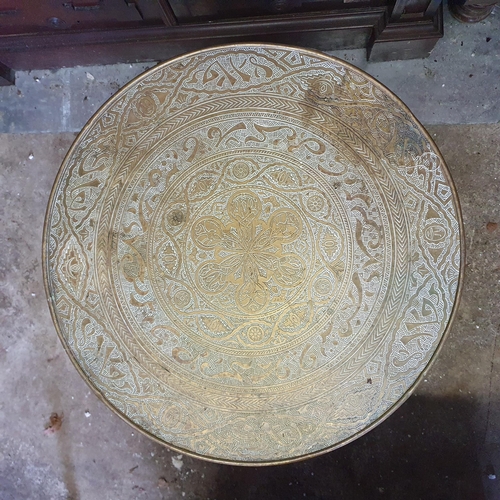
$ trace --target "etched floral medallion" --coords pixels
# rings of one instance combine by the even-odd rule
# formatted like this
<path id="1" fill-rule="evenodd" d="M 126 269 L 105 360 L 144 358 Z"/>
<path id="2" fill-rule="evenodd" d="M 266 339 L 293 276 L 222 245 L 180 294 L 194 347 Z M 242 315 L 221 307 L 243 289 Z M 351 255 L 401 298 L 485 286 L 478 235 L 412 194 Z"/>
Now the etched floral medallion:
<path id="1" fill-rule="evenodd" d="M 302 231 L 301 219 L 297 212 L 287 209 L 275 212 L 267 223 L 260 218 L 262 209 L 260 200 L 252 191 L 237 192 L 229 199 L 225 208 L 230 218 L 229 224 L 223 225 L 218 218 L 203 217 L 195 221 L 192 227 L 192 238 L 196 247 L 203 250 L 213 251 L 214 258 L 199 264 L 196 270 L 196 283 L 205 294 L 219 294 L 231 285 L 235 286 L 235 302 L 241 313 L 253 315 L 260 313 L 269 305 L 271 281 L 281 288 L 297 290 L 305 281 L 306 264 L 298 254 L 283 252 L 283 246 L 298 239 Z"/>
<path id="2" fill-rule="evenodd" d="M 176 450 L 217 461 L 251 464 L 294 460 L 340 446 L 380 422 L 408 395 L 441 344 L 456 305 L 462 264 L 461 220 L 452 183 L 439 152 L 408 110 L 377 82 L 350 65 L 315 52 L 271 45 L 245 45 L 204 50 L 155 67 L 118 93 L 87 124 L 63 164 L 52 193 L 44 235 L 44 269 L 50 305 L 61 340 L 94 389 L 133 425 Z"/>
<path id="3" fill-rule="evenodd" d="M 298 336 L 312 335 L 329 317 L 326 311 L 339 306 L 346 287 L 351 266 L 346 256 L 351 252 L 352 238 L 343 227 L 340 202 L 331 201 L 328 216 L 321 221 L 310 221 L 303 195 L 294 189 L 280 189 L 276 179 L 293 172 L 299 182 L 304 174 L 291 163 L 276 170 L 276 156 L 268 153 L 253 160 L 253 177 L 246 182 L 246 188 L 238 187 L 234 174 L 235 166 L 248 165 L 245 154 L 233 150 L 230 155 L 208 156 L 202 163 L 179 176 L 170 189 L 159 194 L 150 205 L 153 214 L 147 233 L 140 237 L 148 242 L 147 258 L 153 265 L 144 267 L 165 315 L 163 322 L 178 325 L 180 342 L 184 333 L 193 341 L 213 342 L 215 350 L 224 347 L 237 356 L 239 349 L 263 354 L 266 349 L 283 351 L 289 342 L 296 342 Z M 321 270 L 323 280 L 328 281 L 331 293 L 315 297 L 313 282 Z M 193 197 L 185 196 L 181 204 L 177 194 L 192 192 L 192 185 L 198 186 L 200 178 L 208 188 Z M 322 246 L 335 241 L 335 252 L 318 249 L 316 237 L 322 237 Z M 121 260 L 129 260 L 130 247 L 127 236 Z M 173 222 L 171 213 L 184 213 L 181 225 Z M 279 355 L 269 359 L 268 366 L 278 369 Z M 238 357 L 221 362 L 221 373 L 235 361 Z M 131 193 L 129 212 L 137 212 L 133 201 L 138 195 Z M 131 220 L 127 214 L 127 222 L 118 233 L 125 234 Z M 130 282 L 125 276 L 124 298 Z M 315 316 L 315 326 L 310 328 L 310 319 Z M 262 373 L 262 384 L 269 378 Z M 184 327 L 195 322 L 196 328 Z M 303 321 L 291 321 L 302 316 Z M 207 354 L 205 361 L 213 355 Z"/>

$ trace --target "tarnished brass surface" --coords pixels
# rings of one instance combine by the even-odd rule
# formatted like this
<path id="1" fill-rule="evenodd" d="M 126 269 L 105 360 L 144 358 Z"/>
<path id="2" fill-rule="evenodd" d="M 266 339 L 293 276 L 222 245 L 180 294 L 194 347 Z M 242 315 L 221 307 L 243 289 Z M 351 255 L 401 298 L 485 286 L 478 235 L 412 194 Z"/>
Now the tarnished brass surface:
<path id="1" fill-rule="evenodd" d="M 196 52 L 152 68 L 120 91 L 89 121 L 68 154 L 58 176 L 49 205 L 44 236 L 44 270 L 50 305 L 60 337 L 83 376 L 111 407 L 133 425 L 177 450 L 218 461 L 249 464 L 286 462 L 320 453 L 348 442 L 378 423 L 405 399 L 439 348 L 456 305 L 462 264 L 460 208 L 447 170 L 436 147 L 403 104 L 381 85 L 353 66 L 313 51 L 270 45 L 235 45 Z"/>

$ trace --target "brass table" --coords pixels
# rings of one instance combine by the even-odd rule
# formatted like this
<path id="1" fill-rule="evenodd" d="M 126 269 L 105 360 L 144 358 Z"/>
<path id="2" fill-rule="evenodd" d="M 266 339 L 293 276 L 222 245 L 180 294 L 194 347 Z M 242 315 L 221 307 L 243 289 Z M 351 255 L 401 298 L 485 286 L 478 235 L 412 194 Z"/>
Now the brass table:
<path id="1" fill-rule="evenodd" d="M 69 151 L 57 177 L 47 211 L 43 248 L 44 277 L 51 311 L 59 336 L 79 372 L 107 405 L 138 430 L 178 451 L 214 461 L 247 465 L 284 463 L 316 455 L 343 445 L 365 433 L 394 411 L 410 394 L 440 348 L 457 306 L 463 263 L 463 233 L 459 205 L 452 181 L 437 147 L 406 107 L 380 83 L 351 65 L 318 52 L 276 45 L 248 44 L 213 48 L 182 56 L 148 70 L 112 97 L 88 122 Z"/>

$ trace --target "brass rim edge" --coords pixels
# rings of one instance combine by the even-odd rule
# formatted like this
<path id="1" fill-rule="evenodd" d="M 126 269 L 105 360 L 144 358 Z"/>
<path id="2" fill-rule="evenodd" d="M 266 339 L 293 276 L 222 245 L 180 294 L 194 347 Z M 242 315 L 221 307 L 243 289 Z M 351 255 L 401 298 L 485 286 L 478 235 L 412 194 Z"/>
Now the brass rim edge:
<path id="1" fill-rule="evenodd" d="M 254 466 L 264 466 L 281 465 L 298 462 L 323 455 L 348 444 L 372 430 L 390 416 L 407 401 L 427 374 L 441 351 L 455 320 L 463 289 L 465 262 L 465 234 L 460 203 L 455 184 L 441 152 L 428 132 L 403 101 L 386 86 L 364 71 L 352 64 L 320 51 L 302 48 L 297 46 L 266 43 L 238 43 L 213 46 L 177 56 L 154 66 L 134 78 L 103 104 L 92 116 L 77 135 L 62 162 L 53 184 L 44 218 L 42 245 L 42 267 L 45 292 L 51 315 L 57 334 L 64 349 L 77 371 L 101 402 L 128 424 L 147 437 L 173 451 L 195 458 L 224 465 Z M 385 92 L 411 117 L 421 133 L 429 142 L 440 158 L 443 172 L 451 189 L 454 206 L 459 227 L 460 239 L 460 269 L 454 303 L 448 322 L 439 342 L 426 366 L 398 401 L 364 429 L 332 446 L 303 455 L 279 460 L 257 462 L 229 460 L 203 455 L 165 442 L 141 427 L 110 403 L 84 372 L 73 355 L 60 329 L 49 287 L 47 254 L 48 228 L 54 198 L 66 163 L 79 143 L 80 139 L 93 124 L 104 109 L 111 105 L 139 80 L 149 73 L 189 56 L 193 56 L 218 49 L 260 47 L 282 49 L 292 49 L 331 60 L 361 74 L 371 82 Z"/>

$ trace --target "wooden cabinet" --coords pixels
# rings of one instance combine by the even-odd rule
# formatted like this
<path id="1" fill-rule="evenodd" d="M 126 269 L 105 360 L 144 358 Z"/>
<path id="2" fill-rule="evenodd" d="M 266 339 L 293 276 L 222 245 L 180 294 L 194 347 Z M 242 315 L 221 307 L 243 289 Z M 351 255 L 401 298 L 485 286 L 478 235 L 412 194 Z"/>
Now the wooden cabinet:
<path id="1" fill-rule="evenodd" d="M 184 52 L 218 44 L 253 41 L 273 42 L 329 50 L 367 47 L 370 60 L 403 59 L 426 56 L 442 34 L 442 0 L 249 0 L 242 2 L 233 0 L 0 0 L 0 76 L 5 84 L 13 79 L 11 70 L 53 68 L 67 66 L 155 60 L 162 60 Z"/>

